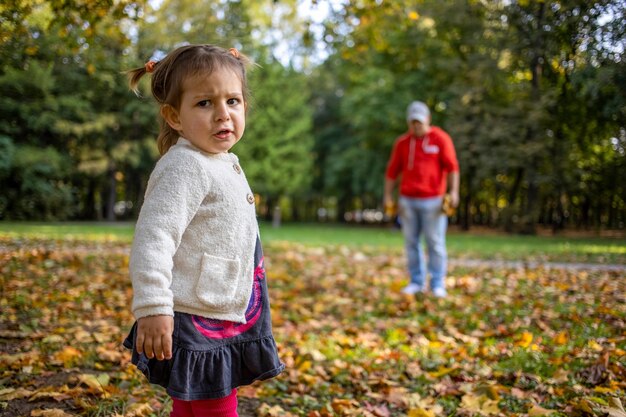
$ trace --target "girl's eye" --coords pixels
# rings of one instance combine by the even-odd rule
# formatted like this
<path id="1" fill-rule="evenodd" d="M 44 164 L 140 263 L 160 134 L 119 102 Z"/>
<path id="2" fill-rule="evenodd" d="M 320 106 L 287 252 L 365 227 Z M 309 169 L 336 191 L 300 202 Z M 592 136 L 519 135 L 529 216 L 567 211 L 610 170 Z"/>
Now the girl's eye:
<path id="1" fill-rule="evenodd" d="M 209 105 L 210 103 L 210 101 L 208 100 L 203 100 L 201 101 L 200 101 L 196 104 L 200 107 L 205 107 Z"/>
<path id="2" fill-rule="evenodd" d="M 235 105 L 239 103 L 241 101 L 237 98 L 232 98 L 227 101 L 227 103 L 230 105 Z"/>

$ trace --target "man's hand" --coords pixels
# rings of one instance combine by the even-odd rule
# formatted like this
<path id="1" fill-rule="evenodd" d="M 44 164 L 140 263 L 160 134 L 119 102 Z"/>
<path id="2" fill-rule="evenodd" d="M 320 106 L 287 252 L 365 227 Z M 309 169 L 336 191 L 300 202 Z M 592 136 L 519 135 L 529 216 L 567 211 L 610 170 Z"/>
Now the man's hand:
<path id="1" fill-rule="evenodd" d="M 450 202 L 452 206 L 452 207 L 456 208 L 458 207 L 460 202 L 459 193 L 457 192 L 450 192 Z"/>
<path id="2" fill-rule="evenodd" d="M 455 208 L 459 206 L 460 200 L 459 196 L 460 180 L 460 173 L 457 171 L 448 173 L 448 182 L 450 187 L 449 189 L 450 201 L 450 205 Z"/>
<path id="3" fill-rule="evenodd" d="M 138 319 L 137 334 L 136 349 L 139 354 L 143 353 L 150 359 L 154 357 L 158 360 L 172 359 L 172 337 L 174 325 L 173 317 L 164 315 L 158 316 L 149 316 Z"/>
<path id="4" fill-rule="evenodd" d="M 395 202 L 390 198 L 385 198 L 384 201 L 384 212 L 386 216 L 391 218 L 397 214 L 397 208 Z"/>

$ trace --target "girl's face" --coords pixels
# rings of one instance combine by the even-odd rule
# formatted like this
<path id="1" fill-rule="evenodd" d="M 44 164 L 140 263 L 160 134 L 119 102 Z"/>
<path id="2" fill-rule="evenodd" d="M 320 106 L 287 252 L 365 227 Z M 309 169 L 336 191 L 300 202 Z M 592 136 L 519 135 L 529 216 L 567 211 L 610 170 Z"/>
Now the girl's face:
<path id="1" fill-rule="evenodd" d="M 209 153 L 218 153 L 227 152 L 242 137 L 245 127 L 245 116 L 246 104 L 244 100 L 241 80 L 233 70 L 223 67 L 215 69 L 211 74 L 191 77 L 183 82 L 183 91 L 179 110 L 167 105 L 162 108 L 162 114 L 169 125 L 198 148 Z"/>

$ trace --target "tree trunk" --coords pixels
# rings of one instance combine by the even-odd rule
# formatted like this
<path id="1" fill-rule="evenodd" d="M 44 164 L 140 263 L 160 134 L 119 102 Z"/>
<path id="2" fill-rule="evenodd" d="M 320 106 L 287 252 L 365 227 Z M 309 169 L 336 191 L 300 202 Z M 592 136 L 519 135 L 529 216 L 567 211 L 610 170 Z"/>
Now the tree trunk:
<path id="1" fill-rule="evenodd" d="M 545 53 L 544 51 L 545 45 L 544 32 L 542 28 L 545 16 L 545 3 L 538 4 L 539 9 L 536 16 L 536 29 L 532 38 L 532 46 L 530 66 L 531 76 L 531 96 L 534 103 L 541 103 L 541 90 L 542 68 Z M 527 196 L 525 208 L 522 218 L 521 232 L 527 234 L 535 234 L 536 230 L 537 214 L 538 210 L 537 205 L 537 201 L 539 190 L 536 173 L 537 173 L 537 159 L 539 155 L 531 155 L 527 172 L 528 186 Z M 526 136 L 526 143 L 532 143 L 539 140 L 537 137 L 539 129 L 535 124 L 529 124 Z"/>
<path id="2" fill-rule="evenodd" d="M 475 173 L 475 166 L 471 164 L 468 168 L 467 173 L 465 180 L 467 184 L 467 195 L 460 204 L 459 210 L 459 214 L 461 226 L 462 230 L 469 231 L 472 223 L 470 217 L 471 197 L 474 192 L 472 185 Z"/>
<path id="3" fill-rule="evenodd" d="M 292 206 L 291 215 L 291 219 L 295 222 L 301 221 L 300 220 L 300 208 L 301 200 L 296 197 L 294 197 L 293 199 L 292 197 L 292 201 L 291 208 Z"/>
<path id="4" fill-rule="evenodd" d="M 505 218 L 504 219 L 504 227 L 507 232 L 514 232 L 514 226 L 513 217 L 516 211 L 515 202 L 518 196 L 522 181 L 525 171 L 523 167 L 520 167 L 516 169 L 514 181 L 509 191 L 507 201 L 507 208 L 503 214 Z"/>
<path id="5" fill-rule="evenodd" d="M 117 181 L 115 177 L 116 171 L 114 166 L 110 166 L 108 170 L 108 175 L 109 185 L 105 208 L 106 218 L 107 221 L 115 221 L 116 218 L 114 209 L 116 201 L 116 191 Z"/>
<path id="6" fill-rule="evenodd" d="M 83 212 L 80 217 L 86 220 L 94 220 L 99 219 L 97 207 L 97 188 L 95 182 L 92 178 L 87 177 L 86 181 L 87 191 L 83 203 Z"/>
<path id="7" fill-rule="evenodd" d="M 273 213 L 273 201 L 272 197 L 268 196 L 267 195 L 265 199 L 265 204 L 264 215 L 263 217 L 265 221 L 270 222 L 271 222 Z"/>

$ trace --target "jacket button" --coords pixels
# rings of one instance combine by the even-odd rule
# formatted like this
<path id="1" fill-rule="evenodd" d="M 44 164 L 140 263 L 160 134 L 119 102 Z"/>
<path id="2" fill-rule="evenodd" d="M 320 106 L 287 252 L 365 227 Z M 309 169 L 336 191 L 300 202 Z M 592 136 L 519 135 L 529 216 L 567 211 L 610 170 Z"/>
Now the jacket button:
<path id="1" fill-rule="evenodd" d="M 255 201 L 254 196 L 251 194 L 247 194 L 247 201 L 251 204 L 253 204 Z"/>
<path id="2" fill-rule="evenodd" d="M 233 164 L 233 168 L 239 175 L 241 172 L 241 167 L 240 169 L 239 165 L 235 164 Z"/>

